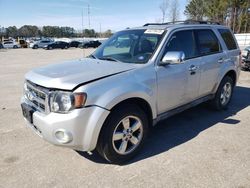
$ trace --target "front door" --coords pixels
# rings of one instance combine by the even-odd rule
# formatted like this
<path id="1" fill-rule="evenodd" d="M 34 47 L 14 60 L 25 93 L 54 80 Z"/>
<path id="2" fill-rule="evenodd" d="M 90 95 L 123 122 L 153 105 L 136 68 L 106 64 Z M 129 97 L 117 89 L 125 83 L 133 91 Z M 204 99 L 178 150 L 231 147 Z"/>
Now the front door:
<path id="1" fill-rule="evenodd" d="M 191 101 L 197 98 L 199 93 L 200 77 L 200 68 L 199 70 L 201 58 L 196 56 L 198 56 L 195 42 L 194 38 L 194 34 L 192 30 L 178 31 L 173 33 L 167 42 L 164 53 L 171 51 L 180 51 L 184 52 L 185 56 L 185 60 L 178 64 L 171 64 L 164 66 L 157 66 L 156 71 L 157 75 L 158 91 L 157 105 L 158 109 L 158 114 L 160 114 L 177 107 L 186 104 Z"/>

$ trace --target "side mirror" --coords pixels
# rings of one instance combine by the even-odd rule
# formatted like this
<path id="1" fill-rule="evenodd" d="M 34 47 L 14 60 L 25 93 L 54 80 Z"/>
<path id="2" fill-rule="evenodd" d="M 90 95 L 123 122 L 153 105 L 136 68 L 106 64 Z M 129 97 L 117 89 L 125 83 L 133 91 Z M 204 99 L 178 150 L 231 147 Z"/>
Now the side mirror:
<path id="1" fill-rule="evenodd" d="M 184 61 L 185 57 L 185 56 L 184 52 L 180 51 L 168 51 L 170 52 L 166 52 L 166 53 L 162 59 L 160 63 L 160 65 L 165 66 L 163 65 L 172 64 L 178 64 Z"/>

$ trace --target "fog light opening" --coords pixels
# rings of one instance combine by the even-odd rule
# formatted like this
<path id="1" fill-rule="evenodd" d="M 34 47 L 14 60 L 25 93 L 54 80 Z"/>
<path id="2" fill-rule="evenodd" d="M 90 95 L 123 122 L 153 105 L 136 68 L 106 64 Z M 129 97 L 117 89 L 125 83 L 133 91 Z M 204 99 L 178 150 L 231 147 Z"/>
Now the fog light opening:
<path id="1" fill-rule="evenodd" d="M 73 139 L 72 134 L 68 132 L 67 132 L 64 130 L 58 130 L 55 132 L 55 136 L 58 142 L 65 144 L 71 142 Z"/>

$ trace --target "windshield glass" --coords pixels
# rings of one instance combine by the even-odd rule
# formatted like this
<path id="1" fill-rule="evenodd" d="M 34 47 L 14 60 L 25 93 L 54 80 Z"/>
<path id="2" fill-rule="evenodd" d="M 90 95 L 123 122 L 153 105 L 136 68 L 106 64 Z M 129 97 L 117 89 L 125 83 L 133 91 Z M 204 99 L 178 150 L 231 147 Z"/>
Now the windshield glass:
<path id="1" fill-rule="evenodd" d="M 158 45 L 161 40 L 165 30 L 160 30 L 142 29 L 140 30 L 127 30 L 116 33 L 110 38 L 93 53 L 90 57 L 94 57 L 98 59 L 118 61 L 126 63 L 138 63 L 142 64 L 147 63 L 150 58 L 153 54 Z"/>

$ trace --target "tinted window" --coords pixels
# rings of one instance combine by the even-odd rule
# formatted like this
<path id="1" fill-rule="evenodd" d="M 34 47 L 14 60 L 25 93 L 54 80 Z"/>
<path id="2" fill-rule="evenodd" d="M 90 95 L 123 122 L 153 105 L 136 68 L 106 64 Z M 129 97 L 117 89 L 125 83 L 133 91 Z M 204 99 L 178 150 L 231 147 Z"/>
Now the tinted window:
<path id="1" fill-rule="evenodd" d="M 222 37 L 229 51 L 230 50 L 237 49 L 237 46 L 235 41 L 231 33 L 228 29 L 220 29 L 218 30 Z"/>
<path id="2" fill-rule="evenodd" d="M 185 59 L 187 59 L 192 58 L 197 56 L 197 51 L 194 38 L 193 32 L 192 30 L 189 30 L 185 31 L 179 31 L 173 34 L 168 42 L 166 47 L 165 48 L 165 53 L 169 51 L 181 51 L 185 53 Z"/>
<path id="3" fill-rule="evenodd" d="M 197 30 L 196 33 L 197 33 L 197 37 L 198 47 L 200 55 L 207 55 L 220 52 L 220 46 L 219 42 L 217 38 L 213 32 L 214 31 L 208 30 Z"/>

